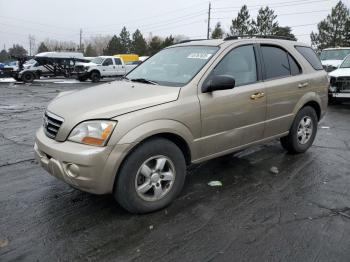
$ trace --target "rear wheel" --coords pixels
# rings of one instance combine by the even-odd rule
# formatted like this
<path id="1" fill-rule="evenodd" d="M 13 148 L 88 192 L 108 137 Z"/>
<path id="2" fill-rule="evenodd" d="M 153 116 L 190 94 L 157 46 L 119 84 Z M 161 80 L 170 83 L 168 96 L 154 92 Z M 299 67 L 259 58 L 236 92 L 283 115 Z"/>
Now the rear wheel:
<path id="1" fill-rule="evenodd" d="M 163 208 L 172 202 L 181 191 L 185 180 L 186 168 L 185 160 L 181 150 L 172 142 L 166 139 L 160 138 L 156 138 L 144 142 L 129 155 L 123 164 L 118 175 L 114 190 L 114 196 L 121 206 L 132 213 L 145 213 L 154 211 Z"/>
<path id="2" fill-rule="evenodd" d="M 35 76 L 34 73 L 30 72 L 24 72 L 22 76 L 22 80 L 26 83 L 31 83 L 35 80 Z"/>
<path id="3" fill-rule="evenodd" d="M 306 106 L 299 111 L 295 118 L 291 128 L 290 129 L 288 136 L 281 138 L 281 145 L 289 152 L 294 154 L 301 153 L 305 152 L 312 145 L 316 135 L 317 131 L 318 118 L 314 108 L 310 107 L 311 106 Z"/>
<path id="4" fill-rule="evenodd" d="M 90 76 L 91 81 L 95 83 L 98 82 L 99 82 L 101 77 L 99 72 L 95 71 L 93 71 Z"/>

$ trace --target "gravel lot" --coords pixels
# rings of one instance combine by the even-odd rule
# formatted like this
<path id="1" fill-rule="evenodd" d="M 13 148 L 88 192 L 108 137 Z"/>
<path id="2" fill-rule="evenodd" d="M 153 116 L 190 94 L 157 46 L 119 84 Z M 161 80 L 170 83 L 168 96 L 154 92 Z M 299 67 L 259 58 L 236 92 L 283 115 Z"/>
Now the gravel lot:
<path id="1" fill-rule="evenodd" d="M 43 112 L 47 104 L 58 92 L 89 87 L 92 83 L 76 84 L 67 82 L 47 83 L 43 81 L 30 86 L 11 83 L 0 83 L 0 261 L 181 261 L 349 261 L 350 249 L 350 104 L 330 107 L 326 118 L 320 123 L 318 135 L 313 147 L 303 155 L 289 155 L 284 152 L 277 141 L 190 167 L 185 188 L 179 198 L 167 209 L 148 215 L 131 215 L 119 207 L 111 196 L 96 196 L 76 190 L 49 175 L 33 161 L 34 134 L 40 125 Z M 209 187 L 208 182 L 216 179 L 222 182 L 223 187 Z M 278 167 L 278 174 L 271 172 L 271 167 Z"/>

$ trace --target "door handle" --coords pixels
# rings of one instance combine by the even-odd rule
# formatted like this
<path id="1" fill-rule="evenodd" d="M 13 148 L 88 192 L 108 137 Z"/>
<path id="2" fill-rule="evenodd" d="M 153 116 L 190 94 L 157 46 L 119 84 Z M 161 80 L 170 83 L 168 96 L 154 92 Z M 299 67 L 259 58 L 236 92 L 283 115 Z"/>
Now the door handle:
<path id="1" fill-rule="evenodd" d="M 307 82 L 303 83 L 301 83 L 297 86 L 300 88 L 304 88 L 308 86 L 310 84 Z"/>
<path id="2" fill-rule="evenodd" d="M 265 93 L 263 92 L 258 92 L 256 93 L 250 96 L 252 97 L 249 97 L 253 100 L 256 100 L 264 97 L 265 95 Z"/>

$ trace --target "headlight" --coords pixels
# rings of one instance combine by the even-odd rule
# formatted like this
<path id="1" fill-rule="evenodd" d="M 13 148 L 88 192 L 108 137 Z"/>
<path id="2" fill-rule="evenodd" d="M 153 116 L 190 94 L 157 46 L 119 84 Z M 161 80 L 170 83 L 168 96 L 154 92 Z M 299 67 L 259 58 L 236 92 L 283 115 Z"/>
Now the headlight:
<path id="1" fill-rule="evenodd" d="M 69 141 L 85 144 L 99 146 L 104 146 L 107 142 L 114 129 L 116 122 L 112 121 L 104 121 L 87 121 L 80 124 L 73 129 L 68 138 Z"/>

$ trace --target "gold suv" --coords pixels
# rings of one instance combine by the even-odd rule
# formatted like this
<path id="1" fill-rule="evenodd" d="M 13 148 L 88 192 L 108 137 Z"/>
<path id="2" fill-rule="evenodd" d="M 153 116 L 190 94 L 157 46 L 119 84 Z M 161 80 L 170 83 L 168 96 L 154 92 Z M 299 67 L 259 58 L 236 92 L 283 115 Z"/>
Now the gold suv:
<path id="1" fill-rule="evenodd" d="M 316 135 L 318 122 L 324 116 L 328 100 L 328 78 L 317 56 L 309 46 L 298 42 L 276 39 L 238 38 L 236 39 L 191 41 L 172 46 L 161 51 L 147 60 L 132 71 L 122 80 L 97 86 L 80 91 L 61 94 L 49 104 L 44 116 L 44 124 L 36 133 L 35 154 L 39 162 L 49 173 L 76 188 L 96 194 L 112 193 L 121 206 L 133 213 L 150 212 L 164 207 L 173 201 L 181 191 L 185 180 L 187 165 L 204 161 L 240 150 L 249 146 L 280 138 L 282 146 L 291 153 L 304 153 L 312 144 Z"/>

